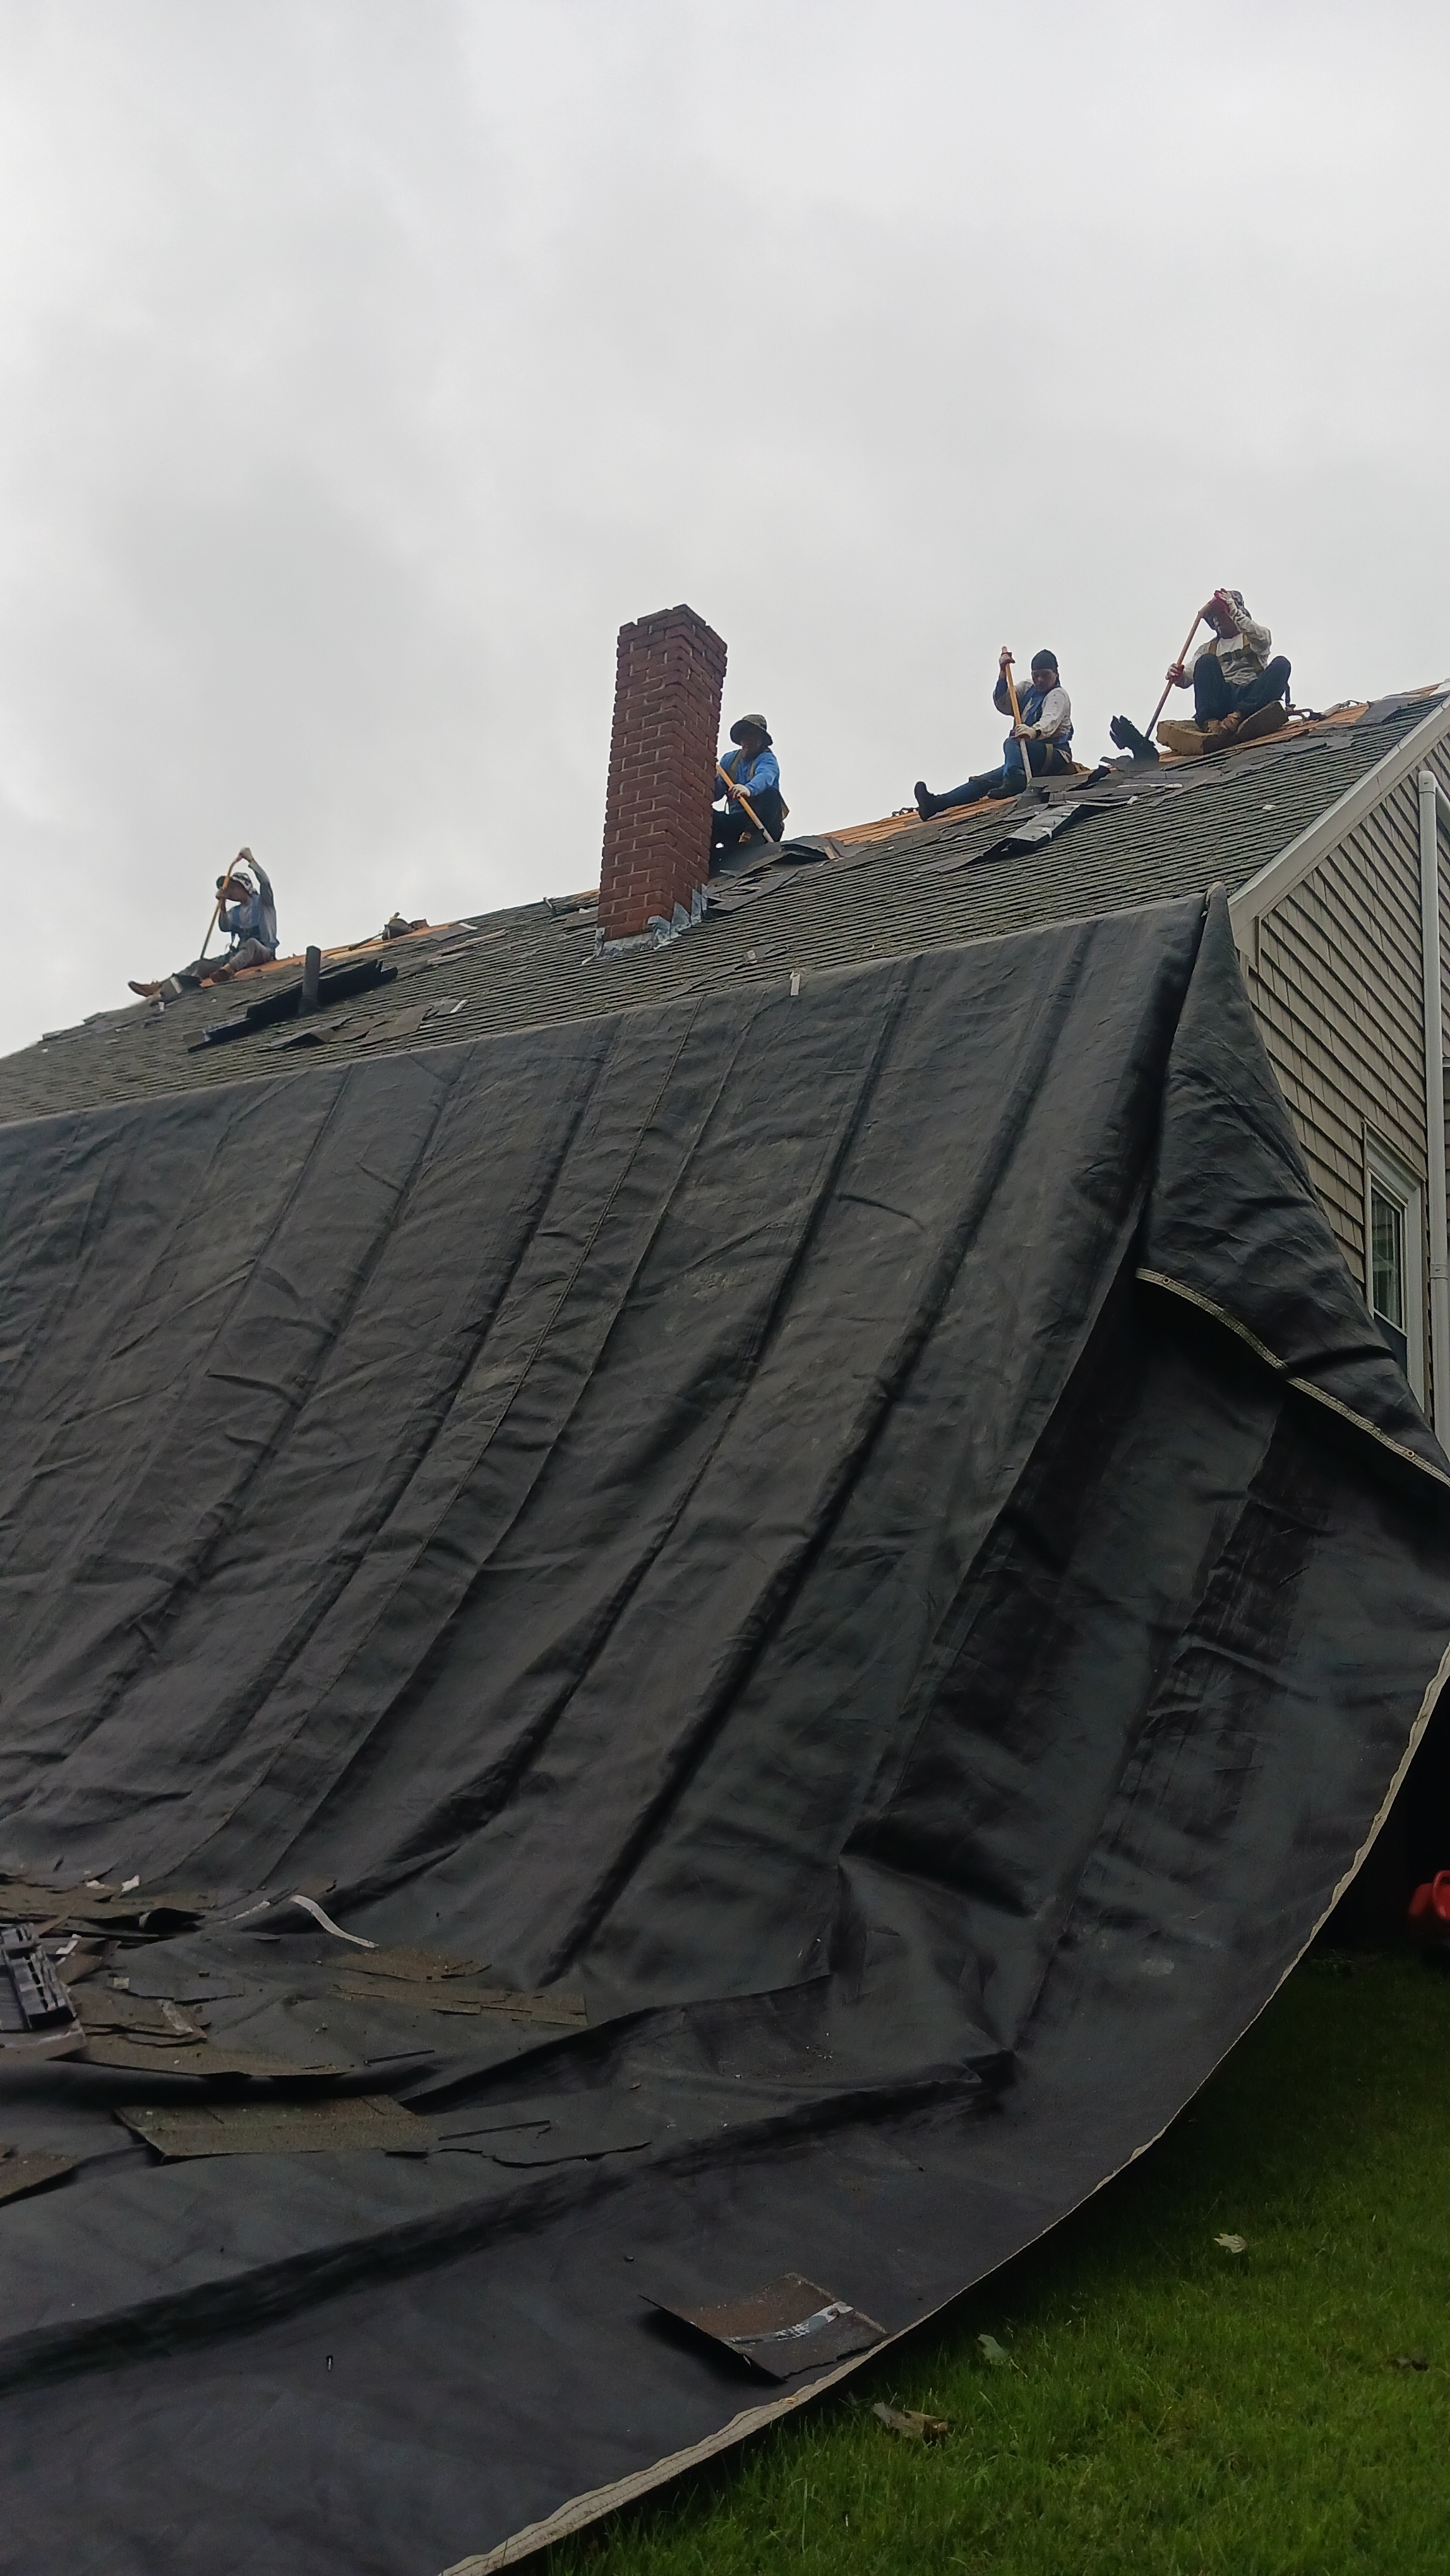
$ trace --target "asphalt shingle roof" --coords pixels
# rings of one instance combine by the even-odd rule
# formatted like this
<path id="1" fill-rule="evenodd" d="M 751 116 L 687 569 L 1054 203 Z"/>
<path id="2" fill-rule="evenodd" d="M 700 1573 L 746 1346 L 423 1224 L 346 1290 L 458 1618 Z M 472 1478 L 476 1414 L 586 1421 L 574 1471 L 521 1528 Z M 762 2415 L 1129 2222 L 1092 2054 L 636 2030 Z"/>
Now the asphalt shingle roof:
<path id="1" fill-rule="evenodd" d="M 1292 842 L 1431 710 L 1423 695 L 1376 720 L 1327 725 L 1205 762 L 1173 764 L 1066 791 L 1083 809 L 1071 826 L 1040 846 L 975 864 L 1021 816 L 1005 806 L 830 845 L 837 855 L 812 865 L 770 865 L 753 879 L 721 887 L 722 909 L 667 946 L 596 958 L 591 907 L 562 912 L 543 900 L 392 942 L 380 953 L 396 979 L 304 1021 L 257 1029 L 230 1043 L 197 1047 L 202 1030 L 299 975 L 295 962 L 185 997 L 161 1013 L 145 1003 L 104 1013 L 0 1060 L 0 1120 L 14 1120 L 347 1060 L 359 1051 L 423 1046 L 669 999 L 738 975 L 756 981 L 974 940 L 1201 890 L 1218 881 L 1235 891 Z"/>

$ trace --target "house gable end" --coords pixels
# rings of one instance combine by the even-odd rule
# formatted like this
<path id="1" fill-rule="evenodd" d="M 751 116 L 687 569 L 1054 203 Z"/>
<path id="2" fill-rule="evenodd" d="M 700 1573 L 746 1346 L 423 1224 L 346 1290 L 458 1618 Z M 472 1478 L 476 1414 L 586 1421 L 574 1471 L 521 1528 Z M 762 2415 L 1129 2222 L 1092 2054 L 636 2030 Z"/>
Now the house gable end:
<path id="1" fill-rule="evenodd" d="M 1425 996 L 1418 777 L 1428 767 L 1450 787 L 1450 707 L 1441 705 L 1231 899 L 1230 912 L 1244 977 L 1273 1067 L 1290 1107 L 1313 1183 L 1367 1302 L 1375 1302 L 1370 1213 L 1374 1193 L 1387 1187 L 1398 1198 L 1405 1230 L 1405 1310 L 1401 1322 L 1411 1383 L 1428 1408 L 1436 1403 L 1428 1360 L 1432 1126 L 1427 1110 Z M 1440 870 L 1441 953 L 1450 932 L 1450 899 Z"/>

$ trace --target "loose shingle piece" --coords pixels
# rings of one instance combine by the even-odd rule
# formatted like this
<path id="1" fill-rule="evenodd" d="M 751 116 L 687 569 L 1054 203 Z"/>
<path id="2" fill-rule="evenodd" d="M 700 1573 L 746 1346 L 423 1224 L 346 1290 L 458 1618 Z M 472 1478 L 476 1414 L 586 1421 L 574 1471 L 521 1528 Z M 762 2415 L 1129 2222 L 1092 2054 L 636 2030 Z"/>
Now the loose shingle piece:
<path id="1" fill-rule="evenodd" d="M 84 2054 L 88 2063 L 131 2071 L 208 2078 L 242 2076 L 259 2079 L 336 2078 L 354 2071 L 349 2061 L 332 2058 L 325 2061 L 290 2060 L 270 2051 L 218 2041 L 193 2044 L 177 2039 L 170 2043 L 119 2033 L 86 2031 Z"/>
<path id="2" fill-rule="evenodd" d="M 885 2329 L 850 2303 L 806 2277 L 789 2271 L 753 2292 L 731 2300 L 695 2306 L 653 2299 L 650 2303 L 721 2344 L 773 2379 L 783 2379 L 863 2351 L 885 2339 Z"/>
<path id="3" fill-rule="evenodd" d="M 357 2096 L 320 2102 L 223 2103 L 181 2108 L 149 2105 L 119 2108 L 115 2116 L 167 2160 L 246 2154 L 286 2154 L 372 2150 L 408 2154 L 425 2154 L 436 2141 L 432 2124 L 385 2096 Z"/>
<path id="4" fill-rule="evenodd" d="M 79 2156 L 20 2151 L 10 2146 L 0 2146 L 0 2202 L 18 2199 L 44 2189 L 73 2171 L 84 2160 Z"/>
<path id="5" fill-rule="evenodd" d="M 349 1973 L 387 1980 L 402 1980 L 412 1984 L 464 1977 L 476 1974 L 486 1963 L 471 1957 L 455 1956 L 420 1945 L 399 1945 L 387 1948 L 375 1948 L 348 1962 Z"/>
<path id="6" fill-rule="evenodd" d="M 453 1977 L 427 1981 L 376 1973 L 370 1961 L 355 1971 L 350 1964 L 336 1979 L 336 1991 L 348 2000 L 397 2003 L 414 2010 L 470 2015 L 499 2014 L 510 2020 L 569 2029 L 583 2028 L 587 2019 L 583 2002 L 571 1996 L 527 1993 L 472 1985 Z"/>

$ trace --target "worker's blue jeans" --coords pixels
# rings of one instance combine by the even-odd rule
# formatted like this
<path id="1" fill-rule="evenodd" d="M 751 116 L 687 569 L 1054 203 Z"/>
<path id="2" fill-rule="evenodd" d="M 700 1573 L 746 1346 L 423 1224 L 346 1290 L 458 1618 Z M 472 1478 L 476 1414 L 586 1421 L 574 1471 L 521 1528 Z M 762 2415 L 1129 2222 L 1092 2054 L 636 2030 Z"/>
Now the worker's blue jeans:
<path id="1" fill-rule="evenodd" d="M 163 999 L 178 999 L 182 990 L 198 988 L 204 978 L 216 982 L 228 980 L 243 969 L 274 962 L 275 950 L 254 939 L 248 939 L 213 958 L 199 958 L 178 971 L 160 987 Z"/>
<path id="2" fill-rule="evenodd" d="M 1292 667 L 1286 656 L 1275 657 L 1263 671 L 1247 682 L 1231 683 L 1225 679 L 1217 654 L 1205 653 L 1194 666 L 1193 674 L 1195 719 L 1200 724 L 1219 719 L 1231 713 L 1250 714 L 1286 696 Z"/>
<path id="3" fill-rule="evenodd" d="M 723 855 L 732 851 L 743 841 L 753 841 L 757 838 L 754 825 L 739 806 L 732 802 L 723 814 L 717 811 L 712 813 L 712 865 Z M 779 788 L 767 787 L 752 793 L 750 801 L 769 839 L 777 843 L 784 835 L 786 812 Z"/>
<path id="4" fill-rule="evenodd" d="M 1004 746 L 1004 759 L 1000 768 L 970 778 L 960 786 L 934 799 L 937 809 L 966 805 L 987 798 L 1005 799 L 1020 793 L 1025 784 L 1023 753 L 1025 746 L 1033 776 L 1066 774 L 1072 765 L 1055 743 L 1034 739 L 1025 745 L 1010 736 Z"/>

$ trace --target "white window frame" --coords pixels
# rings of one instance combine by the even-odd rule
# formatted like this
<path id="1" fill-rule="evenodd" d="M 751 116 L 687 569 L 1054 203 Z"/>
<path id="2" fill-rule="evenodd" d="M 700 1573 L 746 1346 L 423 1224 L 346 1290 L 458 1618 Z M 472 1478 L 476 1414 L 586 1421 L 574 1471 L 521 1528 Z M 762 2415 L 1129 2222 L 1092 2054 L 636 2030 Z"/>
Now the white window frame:
<path id="1" fill-rule="evenodd" d="M 1364 1295 L 1372 1316 L 1374 1311 L 1371 1199 L 1373 1185 L 1378 1183 L 1384 1193 L 1403 1206 L 1406 1255 L 1406 1307 L 1405 1336 L 1408 1348 L 1406 1376 L 1422 1408 L 1426 1401 L 1424 1335 L 1426 1249 L 1423 1183 L 1415 1179 L 1372 1129 L 1364 1130 Z"/>

